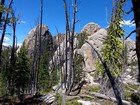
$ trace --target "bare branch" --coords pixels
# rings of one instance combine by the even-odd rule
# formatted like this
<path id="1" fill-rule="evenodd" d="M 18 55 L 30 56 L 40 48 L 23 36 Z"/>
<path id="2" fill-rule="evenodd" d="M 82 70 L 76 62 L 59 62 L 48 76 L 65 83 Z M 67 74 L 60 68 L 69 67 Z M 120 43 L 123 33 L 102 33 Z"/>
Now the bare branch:
<path id="1" fill-rule="evenodd" d="M 133 23 L 131 22 L 136 23 L 134 21 L 135 19 L 134 18 L 129 22 Z"/>
<path id="2" fill-rule="evenodd" d="M 128 14 L 129 14 L 134 11 L 134 8 L 131 8 L 131 10 L 125 13 Z"/>
<path id="3" fill-rule="evenodd" d="M 106 20 L 107 24 L 109 24 L 108 17 L 108 10 L 106 6 Z"/>
<path id="4" fill-rule="evenodd" d="M 94 53 L 95 51 L 97 55 L 103 65 L 103 66 L 108 77 L 112 86 L 114 92 L 118 105 L 123 105 L 122 100 L 120 96 L 120 93 L 114 79 L 111 73 L 109 68 L 106 63 L 96 49 L 94 48 L 92 44 L 87 41 L 85 42 L 87 43 L 91 46 L 94 51 Z"/>
<path id="5" fill-rule="evenodd" d="M 3 26 L 2 33 L 0 41 L 0 63 L 1 65 L 1 60 L 2 46 L 3 42 L 6 30 L 6 25 L 7 27 L 9 13 L 7 11 L 5 18 L 4 25 Z M 13 0 L 11 0 L 9 3 L 8 8 L 6 9 L 10 9 L 13 2 Z"/>
<path id="6" fill-rule="evenodd" d="M 121 0 L 121 3 L 125 3 L 127 1 L 125 0 Z"/>
<path id="7" fill-rule="evenodd" d="M 129 37 L 134 33 L 137 31 L 135 30 L 131 32 L 125 39 L 125 40 Z"/>

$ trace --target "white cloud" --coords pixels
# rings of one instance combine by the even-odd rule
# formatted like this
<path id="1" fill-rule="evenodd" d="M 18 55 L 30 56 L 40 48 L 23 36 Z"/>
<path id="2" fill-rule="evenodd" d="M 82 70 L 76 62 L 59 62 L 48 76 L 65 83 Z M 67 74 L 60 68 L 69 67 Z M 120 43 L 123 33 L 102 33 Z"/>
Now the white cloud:
<path id="1" fill-rule="evenodd" d="M 3 46 L 12 46 L 12 44 L 10 43 L 5 43 L 7 42 L 3 43 Z M 19 43 L 18 42 L 17 46 L 21 46 L 23 44 Z"/>
<path id="2" fill-rule="evenodd" d="M 131 23 L 131 20 L 124 20 L 120 22 L 121 26 L 125 26 L 134 27 L 135 25 L 133 20 Z"/>
<path id="3" fill-rule="evenodd" d="M 10 40 L 10 38 L 6 37 L 4 37 L 4 41 L 7 42 L 11 41 Z"/>

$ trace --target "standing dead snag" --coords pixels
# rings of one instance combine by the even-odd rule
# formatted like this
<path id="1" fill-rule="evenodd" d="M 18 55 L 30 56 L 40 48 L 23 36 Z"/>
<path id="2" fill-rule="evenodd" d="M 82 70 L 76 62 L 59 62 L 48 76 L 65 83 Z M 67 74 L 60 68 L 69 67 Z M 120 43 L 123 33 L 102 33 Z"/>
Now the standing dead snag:
<path id="1" fill-rule="evenodd" d="M 66 56 L 65 62 L 66 60 L 66 64 L 65 68 L 66 67 L 64 76 L 64 80 L 66 87 L 66 94 L 69 95 L 70 95 L 70 93 L 72 90 L 74 83 L 74 50 L 73 45 L 74 47 L 74 42 L 75 26 L 76 20 L 77 4 L 77 0 L 74 0 L 74 4 L 73 9 L 74 10 L 73 13 L 73 18 L 72 27 L 72 31 L 70 28 L 69 22 L 69 18 L 68 13 L 66 0 L 63 0 L 64 4 L 65 15 L 66 19 L 66 46 L 65 48 L 66 52 L 65 56 Z M 69 47 L 69 51 L 68 52 L 68 47 Z M 68 67 L 69 64 L 69 69 Z M 69 42 L 69 46 L 68 45 Z"/>
<path id="2" fill-rule="evenodd" d="M 42 34 L 42 28 L 43 14 L 43 0 L 40 0 L 40 23 L 36 29 L 35 38 L 35 42 L 33 56 L 32 73 L 31 71 L 31 93 L 35 94 L 38 90 L 38 86 L 37 88 L 38 83 L 39 79 L 38 81 L 39 75 L 39 69 L 40 65 L 41 55 L 43 49 L 42 48 L 42 44 L 41 46 L 42 42 L 42 38 L 41 40 Z"/>
<path id="3" fill-rule="evenodd" d="M 11 95 L 15 94 L 14 93 L 14 79 L 13 81 L 14 77 L 14 73 L 16 58 L 15 59 L 16 48 L 15 44 L 16 34 L 16 20 L 14 12 L 12 12 L 12 21 L 13 35 L 13 42 L 11 54 L 10 65 L 10 74 L 9 87 Z"/>
<path id="4" fill-rule="evenodd" d="M 96 51 L 96 53 L 104 67 L 105 71 L 106 72 L 111 84 L 116 98 L 118 105 L 123 105 L 122 100 L 120 96 L 120 93 L 118 88 L 112 75 L 106 63 L 102 58 L 95 48 L 94 48 L 92 44 L 87 41 L 86 41 L 92 48 L 94 51 L 95 53 Z"/>
<path id="5" fill-rule="evenodd" d="M 132 0 L 134 15 L 134 16 L 136 27 L 136 52 L 138 60 L 138 65 L 139 71 L 138 78 L 138 82 L 140 82 L 140 0 Z"/>
<path id="6" fill-rule="evenodd" d="M 2 30 L 2 33 L 0 41 L 0 66 L 1 64 L 1 57 L 2 49 L 2 45 L 3 43 L 6 30 L 6 26 L 8 22 L 8 18 L 9 14 L 7 11 L 5 18 Z M 13 2 L 13 0 L 11 0 L 9 4 L 7 9 L 10 9 Z"/>
<path id="7" fill-rule="evenodd" d="M 68 38 L 70 37 L 68 37 L 70 34 L 69 21 L 68 13 L 67 8 L 66 0 L 63 0 L 64 4 L 64 7 L 66 19 L 66 33 L 65 44 L 66 42 L 65 49 L 65 62 L 66 62 L 65 66 L 64 79 L 65 88 L 69 87 L 67 85 L 67 75 L 68 67 L 67 69 L 68 64 L 67 60 L 68 62 L 68 49 L 67 51 L 68 47 Z"/>
<path id="8" fill-rule="evenodd" d="M 74 83 L 74 74 L 75 76 L 74 71 L 74 47 L 73 49 L 74 45 L 74 40 L 75 28 L 76 20 L 77 6 L 77 0 L 74 0 L 74 4 L 73 9 L 74 10 L 73 13 L 73 19 L 72 26 L 72 30 L 71 34 L 69 38 L 69 45 L 70 49 L 69 58 L 69 63 L 70 67 L 69 72 L 69 76 L 68 81 L 70 82 L 69 87 L 66 91 L 66 94 L 70 94 L 70 93 L 72 90 Z"/>

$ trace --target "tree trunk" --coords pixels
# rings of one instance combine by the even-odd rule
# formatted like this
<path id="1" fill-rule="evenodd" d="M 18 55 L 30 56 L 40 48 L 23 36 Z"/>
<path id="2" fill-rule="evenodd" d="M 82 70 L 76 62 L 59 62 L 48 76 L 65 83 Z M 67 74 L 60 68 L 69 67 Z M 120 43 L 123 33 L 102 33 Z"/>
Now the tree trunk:
<path id="1" fill-rule="evenodd" d="M 138 78 L 138 82 L 140 82 L 140 0 L 132 0 L 133 7 L 134 11 L 134 17 L 136 25 L 136 52 L 138 60 L 138 67 L 139 71 Z"/>
<path id="2" fill-rule="evenodd" d="M 92 48 L 96 53 L 104 67 L 106 73 L 109 79 L 111 84 L 116 98 L 118 105 L 123 105 L 122 101 L 119 90 L 117 84 L 116 84 L 114 79 L 107 65 L 100 55 L 97 51 L 93 46 L 92 44 L 87 41 L 86 41 Z"/>
<path id="3" fill-rule="evenodd" d="M 63 0 L 64 4 L 64 7 L 66 19 L 66 35 L 65 42 L 66 40 L 65 44 L 66 42 L 65 51 L 65 63 L 66 61 L 65 67 L 64 80 L 65 88 L 68 88 L 68 82 L 67 84 L 68 80 L 68 38 L 70 37 L 68 37 L 70 34 L 69 21 L 68 13 L 67 9 L 67 5 L 66 0 Z"/>
<path id="4" fill-rule="evenodd" d="M 90 95 L 100 98 L 102 98 L 108 100 L 117 102 L 117 100 L 113 97 L 106 96 L 106 95 L 94 92 L 85 92 L 88 93 Z M 124 100 L 122 100 L 123 104 L 128 105 L 132 105 L 131 102 Z"/>
<path id="5" fill-rule="evenodd" d="M 10 84 L 10 92 L 12 96 L 14 93 L 14 82 L 13 78 L 14 80 L 13 72 L 14 74 L 15 64 L 15 44 L 16 30 L 16 23 L 14 13 L 12 13 L 13 22 L 12 20 L 13 24 L 12 22 L 13 32 L 13 42 L 11 54 L 10 65 L 11 69 L 10 70 L 10 79 L 11 77 Z"/>
<path id="6" fill-rule="evenodd" d="M 6 13 L 5 19 L 3 27 L 2 32 L 0 43 L 0 67 L 1 65 L 1 60 L 2 46 L 3 42 L 6 30 L 6 26 L 8 21 L 7 18 L 8 20 L 9 13 Z M 10 9 L 12 4 L 13 0 L 11 0 L 9 4 L 7 9 Z"/>
<path id="7" fill-rule="evenodd" d="M 74 45 L 74 39 L 75 29 L 76 19 L 77 5 L 77 0 L 74 0 L 74 5 L 73 10 L 74 8 L 73 17 L 72 29 L 72 33 L 71 33 L 69 42 L 70 44 L 70 51 L 69 58 L 70 66 L 69 75 L 69 79 L 67 79 L 71 82 L 70 83 L 69 87 L 66 93 L 69 94 L 70 94 L 70 93 L 72 90 L 74 83 L 74 74 L 75 76 L 74 71 L 74 55 L 73 57 L 74 51 L 74 47 L 73 49 Z"/>

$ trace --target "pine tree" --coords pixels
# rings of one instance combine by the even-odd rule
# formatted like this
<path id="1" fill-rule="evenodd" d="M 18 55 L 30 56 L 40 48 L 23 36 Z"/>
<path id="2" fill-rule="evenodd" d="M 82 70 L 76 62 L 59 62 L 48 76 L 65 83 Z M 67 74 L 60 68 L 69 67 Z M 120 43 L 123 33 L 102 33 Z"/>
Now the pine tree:
<path id="1" fill-rule="evenodd" d="M 122 38 L 124 34 L 124 30 L 121 27 L 120 22 L 124 20 L 123 19 L 122 14 L 124 13 L 122 9 L 123 3 L 122 5 L 121 0 L 117 0 L 115 1 L 115 5 L 114 9 L 115 9 L 113 12 L 115 11 L 116 12 L 112 14 L 112 17 L 110 25 L 108 29 L 107 30 L 107 34 L 106 38 L 105 38 L 103 43 L 104 45 L 102 49 L 101 54 L 103 58 L 107 64 L 110 68 L 111 72 L 112 72 L 113 76 L 117 77 L 120 73 L 122 70 L 122 56 L 123 46 L 123 42 L 121 41 L 121 37 Z M 102 74 L 104 71 L 102 67 L 102 64 L 101 63 L 97 63 L 97 66 L 98 70 L 103 71 Z"/>
<path id="2" fill-rule="evenodd" d="M 17 94 L 20 94 L 21 92 L 25 93 L 24 92 L 27 88 L 29 84 L 28 85 L 29 81 L 30 68 L 30 64 L 29 61 L 30 61 L 27 55 L 27 48 L 26 50 L 24 43 L 21 48 L 19 53 L 18 54 L 17 60 L 16 63 L 16 69 L 14 73 L 14 78 L 15 76 L 14 83 L 17 90 Z"/>
<path id="3" fill-rule="evenodd" d="M 119 82 L 118 78 L 120 75 L 122 71 L 122 53 L 124 48 L 123 47 L 123 42 L 121 41 L 123 37 L 124 33 L 124 31 L 121 27 L 121 23 L 119 22 L 123 21 L 123 16 L 124 12 L 122 8 L 123 8 L 124 3 L 121 2 L 121 0 L 115 0 L 114 3 L 114 5 L 112 13 L 111 21 L 108 29 L 107 30 L 107 34 L 106 38 L 105 38 L 103 43 L 104 45 L 101 51 L 101 53 L 102 57 L 108 66 L 111 71 L 111 72 L 117 82 L 118 80 Z M 97 64 L 97 70 L 96 75 L 99 74 L 101 74 L 105 81 L 102 82 L 105 83 L 106 79 L 108 82 L 108 80 L 105 75 L 106 75 L 104 68 L 100 61 L 98 61 Z M 103 91 L 108 91 L 108 89 L 110 89 L 109 82 L 106 83 L 109 83 L 104 86 Z"/>
<path id="4" fill-rule="evenodd" d="M 7 82 L 10 76 L 9 70 L 10 66 L 10 61 L 9 63 L 10 59 L 9 60 L 10 56 L 10 52 L 11 50 L 8 46 L 7 48 L 3 50 L 2 55 L 2 64 L 0 70 L 1 68 L 0 73 L 0 92 L 1 90 L 0 95 L 3 95 L 7 93 L 8 91 L 7 87 L 8 83 L 7 85 L 8 82 Z"/>
<path id="5" fill-rule="evenodd" d="M 53 43 L 52 38 L 48 38 L 48 40 L 46 40 L 46 43 L 45 48 L 43 52 L 43 54 L 41 58 L 40 64 L 39 75 L 39 80 L 38 87 L 41 91 L 48 92 L 49 92 L 52 87 L 53 86 L 57 84 L 59 79 L 58 80 L 58 75 L 57 66 L 54 64 L 52 59 L 53 57 L 54 52 L 53 51 Z M 50 62 L 51 60 L 51 64 Z"/>

